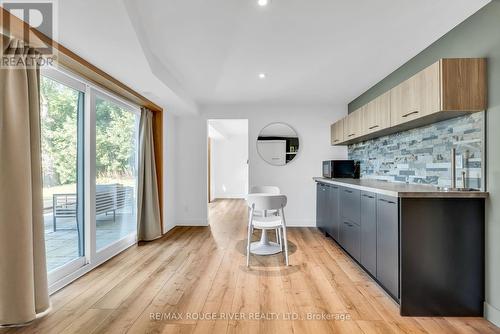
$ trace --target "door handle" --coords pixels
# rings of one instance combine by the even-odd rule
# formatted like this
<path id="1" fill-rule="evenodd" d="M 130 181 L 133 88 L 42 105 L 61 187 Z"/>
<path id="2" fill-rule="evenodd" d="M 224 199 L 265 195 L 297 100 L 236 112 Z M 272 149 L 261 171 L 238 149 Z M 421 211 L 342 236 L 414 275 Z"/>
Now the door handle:
<path id="1" fill-rule="evenodd" d="M 417 114 L 420 112 L 418 111 L 413 111 L 408 113 L 401 116 L 403 117 L 404 118 L 405 118 L 413 114 Z"/>

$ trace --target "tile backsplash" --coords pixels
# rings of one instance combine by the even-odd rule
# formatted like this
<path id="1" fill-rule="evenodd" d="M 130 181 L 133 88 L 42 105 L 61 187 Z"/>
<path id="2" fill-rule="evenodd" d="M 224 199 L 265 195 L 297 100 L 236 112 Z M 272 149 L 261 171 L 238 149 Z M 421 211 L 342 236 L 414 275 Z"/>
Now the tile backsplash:
<path id="1" fill-rule="evenodd" d="M 349 159 L 359 160 L 361 164 L 361 177 L 379 179 L 388 181 L 439 185 L 440 186 L 450 186 L 451 182 L 451 149 L 455 146 L 457 153 L 457 186 L 462 186 L 462 171 L 466 171 L 466 187 L 481 188 L 482 184 L 482 176 L 484 137 L 484 112 L 480 112 L 440 122 L 427 126 L 398 133 L 347 146 Z"/>

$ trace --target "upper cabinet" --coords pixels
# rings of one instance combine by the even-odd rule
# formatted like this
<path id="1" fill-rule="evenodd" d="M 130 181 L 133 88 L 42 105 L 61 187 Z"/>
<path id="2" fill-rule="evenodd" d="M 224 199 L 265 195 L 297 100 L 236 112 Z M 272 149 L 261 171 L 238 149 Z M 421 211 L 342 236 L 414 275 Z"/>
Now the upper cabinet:
<path id="1" fill-rule="evenodd" d="M 440 111 L 440 62 L 437 62 L 417 74 L 394 88 L 389 92 L 391 101 L 391 106 L 390 110 L 391 116 L 391 126 L 395 126 Z"/>
<path id="2" fill-rule="evenodd" d="M 344 124 L 344 140 L 352 140 L 359 137 L 363 134 L 362 130 L 362 121 L 363 107 L 357 110 L 356 110 L 345 117 L 343 122 Z"/>
<path id="3" fill-rule="evenodd" d="M 333 123 L 331 126 L 331 145 L 335 145 L 340 143 L 344 141 L 344 120 L 342 119 L 337 122 Z"/>
<path id="4" fill-rule="evenodd" d="M 370 102 L 362 108 L 362 130 L 363 134 L 367 135 L 374 132 L 387 128 L 391 125 L 391 117 L 390 110 L 391 100 L 389 92 L 378 97 Z"/>
<path id="5" fill-rule="evenodd" d="M 463 58 L 458 59 L 442 59 L 426 68 L 379 97 L 351 113 L 342 120 L 344 131 L 343 141 L 332 142 L 332 145 L 349 144 L 421 126 L 442 120 L 460 116 L 468 113 L 486 110 L 487 106 L 486 67 L 486 60 L 481 58 Z"/>

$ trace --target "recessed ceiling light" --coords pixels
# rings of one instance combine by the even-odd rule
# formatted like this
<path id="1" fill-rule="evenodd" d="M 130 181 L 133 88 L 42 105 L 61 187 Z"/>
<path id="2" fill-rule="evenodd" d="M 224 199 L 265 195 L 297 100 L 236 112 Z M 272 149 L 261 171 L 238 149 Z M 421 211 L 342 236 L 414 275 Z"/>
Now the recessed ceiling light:
<path id="1" fill-rule="evenodd" d="M 266 74 L 264 73 L 259 73 L 258 77 L 261 79 L 265 79 L 266 78 Z"/>
<path id="2" fill-rule="evenodd" d="M 262 7 L 267 6 L 268 4 L 268 0 L 258 0 L 258 5 Z"/>

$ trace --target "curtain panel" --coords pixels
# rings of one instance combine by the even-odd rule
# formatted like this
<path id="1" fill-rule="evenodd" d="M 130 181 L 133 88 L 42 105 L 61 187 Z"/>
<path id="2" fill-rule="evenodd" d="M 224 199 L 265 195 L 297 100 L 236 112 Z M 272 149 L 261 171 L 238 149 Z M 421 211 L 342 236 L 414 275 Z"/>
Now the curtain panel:
<path id="1" fill-rule="evenodd" d="M 45 252 L 42 189 L 41 144 L 40 115 L 39 68 L 34 64 L 29 65 L 28 58 L 37 57 L 36 51 L 18 40 L 2 37 L 1 56 L 16 60 L 15 66 L 1 66 L 0 71 L 0 325 L 14 325 L 30 322 L 50 308 L 47 283 L 47 276 Z"/>
<path id="2" fill-rule="evenodd" d="M 150 241 L 158 238 L 162 236 L 161 226 L 160 207 L 158 190 L 153 137 L 153 113 L 146 108 L 142 108 L 141 113 L 139 131 L 139 160 L 138 183 L 138 197 L 137 223 L 138 221 L 137 231 L 138 241 Z"/>

